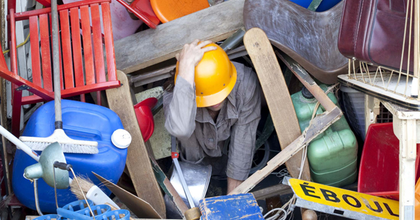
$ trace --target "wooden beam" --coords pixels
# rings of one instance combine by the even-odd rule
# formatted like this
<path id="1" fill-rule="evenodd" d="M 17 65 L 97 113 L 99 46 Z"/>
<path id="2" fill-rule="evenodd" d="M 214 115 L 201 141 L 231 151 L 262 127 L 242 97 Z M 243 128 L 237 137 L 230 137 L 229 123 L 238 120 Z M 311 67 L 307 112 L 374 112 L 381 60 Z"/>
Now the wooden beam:
<path id="1" fill-rule="evenodd" d="M 148 154 L 135 114 L 128 80 L 126 75 L 119 70 L 117 74 L 122 86 L 118 88 L 110 89 L 106 90 L 107 97 L 109 106 L 111 110 L 118 114 L 124 127 L 132 136 L 132 142 L 128 148 L 126 164 L 137 195 L 137 196 L 146 201 L 165 219 L 166 213 L 165 205 L 161 191 L 157 182 L 149 159 Z"/>
<path id="2" fill-rule="evenodd" d="M 272 47 L 265 33 L 260 28 L 252 28 L 246 32 L 243 40 L 247 51 L 253 63 L 272 117 L 274 125 L 280 144 L 282 151 L 297 138 L 301 135 L 301 132 L 293 104 L 282 72 L 278 61 L 275 55 Z M 299 178 L 302 156 L 303 151 L 300 151 L 286 162 L 286 166 L 291 176 L 295 178 Z M 310 174 L 308 160 L 305 160 L 302 172 L 302 179 L 306 180 L 310 180 Z"/>
<path id="3" fill-rule="evenodd" d="M 130 83 L 134 85 L 134 87 L 138 87 L 144 85 L 158 81 L 163 79 L 170 78 L 171 76 L 170 72 L 176 67 L 176 61 L 177 60 L 173 59 L 165 62 L 169 62 L 172 64 L 168 66 L 162 65 L 165 67 L 159 67 L 162 63 L 149 67 L 146 68 L 136 72 L 140 74 L 133 75 L 129 77 L 130 81 Z M 244 46 L 240 46 L 240 47 L 234 49 L 227 52 L 228 55 L 231 60 L 240 57 L 247 55 L 247 52 Z"/>
<path id="4" fill-rule="evenodd" d="M 244 0 L 231 0 L 217 5 L 160 25 L 155 29 L 149 29 L 119 40 L 114 42 L 117 68 L 127 74 L 175 57 L 175 54 L 181 50 L 184 44 L 189 43 L 196 39 L 217 41 L 224 40 L 240 28 L 244 27 L 243 20 L 243 12 Z"/>

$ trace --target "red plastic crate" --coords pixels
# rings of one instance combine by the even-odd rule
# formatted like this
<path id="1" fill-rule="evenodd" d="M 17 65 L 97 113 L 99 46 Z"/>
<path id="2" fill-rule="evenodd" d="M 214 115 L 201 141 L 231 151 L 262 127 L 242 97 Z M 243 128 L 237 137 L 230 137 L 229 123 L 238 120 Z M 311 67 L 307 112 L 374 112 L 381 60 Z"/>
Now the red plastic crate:
<path id="1" fill-rule="evenodd" d="M 369 194 L 371 195 L 385 197 L 390 199 L 399 200 L 399 139 L 394 135 L 392 123 L 382 123 L 380 124 L 372 124 L 369 128 L 366 137 L 362 154 L 359 172 L 358 188 L 358 192 Z M 416 165 L 416 179 L 419 179 L 419 153 L 417 154 Z M 417 144 L 417 153 L 420 148 L 420 144 Z"/>

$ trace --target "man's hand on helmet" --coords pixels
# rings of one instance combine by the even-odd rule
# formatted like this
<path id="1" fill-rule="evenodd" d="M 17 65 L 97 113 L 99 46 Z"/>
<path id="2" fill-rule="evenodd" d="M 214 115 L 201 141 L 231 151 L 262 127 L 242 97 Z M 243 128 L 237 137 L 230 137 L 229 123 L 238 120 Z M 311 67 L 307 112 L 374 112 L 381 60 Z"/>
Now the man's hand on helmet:
<path id="1" fill-rule="evenodd" d="M 212 46 L 206 47 L 204 47 L 213 42 L 209 41 L 204 41 L 200 42 L 199 40 L 195 40 L 190 44 L 185 44 L 181 52 L 181 53 L 176 55 L 176 58 L 179 62 L 179 75 L 189 82 L 192 86 L 194 83 L 194 76 L 195 68 L 199 62 L 200 62 L 203 57 L 204 53 L 209 51 L 216 50 L 216 47 Z"/>

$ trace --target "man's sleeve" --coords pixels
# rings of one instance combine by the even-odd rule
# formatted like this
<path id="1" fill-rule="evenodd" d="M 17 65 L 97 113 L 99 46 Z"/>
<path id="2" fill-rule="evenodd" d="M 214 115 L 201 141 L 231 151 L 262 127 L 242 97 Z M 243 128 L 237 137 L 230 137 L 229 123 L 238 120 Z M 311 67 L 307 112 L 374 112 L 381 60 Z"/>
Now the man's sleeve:
<path id="1" fill-rule="evenodd" d="M 244 74 L 249 74 L 242 83 L 244 83 L 239 91 L 244 103 L 241 105 L 238 120 L 232 128 L 230 149 L 229 150 L 229 158 L 227 168 L 227 176 L 233 179 L 240 180 L 245 180 L 248 176 L 251 168 L 255 145 L 257 128 L 261 115 L 261 90 L 255 73 L 250 71 Z"/>
<path id="2" fill-rule="evenodd" d="M 178 138 L 189 138 L 195 130 L 195 119 L 197 110 L 196 103 L 195 88 L 192 86 L 184 79 L 178 75 L 176 84 L 174 88 L 173 92 L 166 92 L 163 97 L 163 102 L 165 117 L 165 127 L 170 134 Z"/>

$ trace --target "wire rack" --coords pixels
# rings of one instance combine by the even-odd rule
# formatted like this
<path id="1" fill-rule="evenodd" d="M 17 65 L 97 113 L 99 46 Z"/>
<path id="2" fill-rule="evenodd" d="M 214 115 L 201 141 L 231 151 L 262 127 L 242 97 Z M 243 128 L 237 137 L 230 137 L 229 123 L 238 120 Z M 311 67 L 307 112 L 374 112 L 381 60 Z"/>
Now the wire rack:
<path id="1" fill-rule="evenodd" d="M 420 30 L 420 23 L 414 20 L 414 0 L 407 1 L 407 9 L 404 28 L 404 36 L 402 42 L 402 46 L 401 57 L 399 58 L 400 64 L 398 69 L 393 69 L 382 66 L 375 66 L 369 63 L 353 59 L 348 62 L 348 74 L 339 76 L 339 81 L 344 84 L 355 89 L 380 99 L 386 101 L 414 110 L 420 110 L 419 87 L 419 48 L 420 42 L 418 33 L 414 33 L 414 39 L 412 36 L 412 30 Z M 410 70 L 410 62 L 412 62 L 412 67 Z M 418 9 L 416 7 L 416 14 Z"/>

